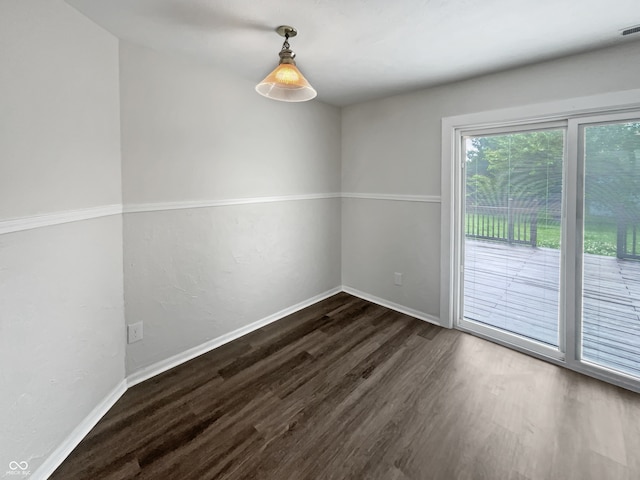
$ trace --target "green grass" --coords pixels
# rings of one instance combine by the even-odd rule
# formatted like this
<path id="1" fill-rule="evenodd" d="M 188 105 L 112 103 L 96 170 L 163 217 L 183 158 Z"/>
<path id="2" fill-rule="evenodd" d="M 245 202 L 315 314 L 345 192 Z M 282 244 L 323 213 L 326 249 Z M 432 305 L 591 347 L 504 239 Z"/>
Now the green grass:
<path id="1" fill-rule="evenodd" d="M 587 219 L 585 226 L 584 243 L 584 249 L 586 253 L 591 253 L 595 254 L 615 257 L 617 253 L 617 227 L 613 225 L 601 225 L 595 224 Z"/>
<path id="2" fill-rule="evenodd" d="M 545 225 L 539 223 L 537 230 L 537 246 L 556 249 L 560 249 L 560 228 L 559 224 L 549 223 Z"/>
<path id="3" fill-rule="evenodd" d="M 587 219 L 585 224 L 584 243 L 584 249 L 585 253 L 616 257 L 617 233 L 617 229 L 615 225 L 601 223 Z M 560 249 L 560 226 L 558 222 L 550 221 L 543 221 L 538 223 L 537 230 L 537 247 Z"/>

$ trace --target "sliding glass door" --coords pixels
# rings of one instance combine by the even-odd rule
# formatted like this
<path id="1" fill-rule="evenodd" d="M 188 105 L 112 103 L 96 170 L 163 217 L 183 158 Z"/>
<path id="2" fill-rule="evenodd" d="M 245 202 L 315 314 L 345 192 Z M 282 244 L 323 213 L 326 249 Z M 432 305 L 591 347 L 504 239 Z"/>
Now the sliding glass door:
<path id="1" fill-rule="evenodd" d="M 554 122 L 493 128 L 458 130 L 459 158 L 457 224 L 456 318 L 458 327 L 519 349 L 541 355 L 580 371 L 618 383 L 640 389 L 640 112 L 560 119 Z"/>
<path id="2" fill-rule="evenodd" d="M 463 137 L 464 183 L 464 217 L 462 223 L 464 260 L 463 309 L 466 326 L 500 338 L 508 338 L 535 350 L 558 350 L 560 345 L 559 326 L 559 289 L 565 131 L 564 126 L 494 134 L 473 133 Z"/>
<path id="3" fill-rule="evenodd" d="M 579 280 L 581 287 L 580 309 L 582 314 L 579 343 L 580 360 L 623 375 L 640 378 L 640 118 L 623 121 L 600 123 L 581 123 L 579 164 L 584 180 L 580 186 L 579 225 L 582 231 L 580 243 L 582 270 Z"/>

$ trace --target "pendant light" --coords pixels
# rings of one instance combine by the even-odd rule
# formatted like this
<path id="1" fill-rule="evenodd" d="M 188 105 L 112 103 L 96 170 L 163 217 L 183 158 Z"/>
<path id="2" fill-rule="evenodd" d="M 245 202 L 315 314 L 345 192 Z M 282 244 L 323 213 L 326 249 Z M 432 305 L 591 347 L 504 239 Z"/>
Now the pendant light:
<path id="1" fill-rule="evenodd" d="M 301 102 L 310 100 L 316 97 L 317 92 L 309 83 L 296 66 L 295 57 L 295 53 L 290 50 L 289 38 L 297 36 L 297 30 L 293 27 L 284 25 L 277 28 L 276 32 L 285 38 L 281 51 L 279 53 L 280 61 L 278 66 L 262 81 L 255 88 L 258 93 L 268 98 L 280 101 L 293 102 Z"/>

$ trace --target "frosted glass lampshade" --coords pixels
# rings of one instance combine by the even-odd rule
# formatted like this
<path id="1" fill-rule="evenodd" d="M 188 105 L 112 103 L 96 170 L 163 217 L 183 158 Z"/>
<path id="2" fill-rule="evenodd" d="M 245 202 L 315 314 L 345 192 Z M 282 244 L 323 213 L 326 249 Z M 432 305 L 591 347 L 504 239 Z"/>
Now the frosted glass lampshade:
<path id="1" fill-rule="evenodd" d="M 261 82 L 255 88 L 258 93 L 268 98 L 281 101 L 292 102 L 301 102 L 310 100 L 316 97 L 317 93 L 298 69 L 293 63 L 281 63 Z"/>

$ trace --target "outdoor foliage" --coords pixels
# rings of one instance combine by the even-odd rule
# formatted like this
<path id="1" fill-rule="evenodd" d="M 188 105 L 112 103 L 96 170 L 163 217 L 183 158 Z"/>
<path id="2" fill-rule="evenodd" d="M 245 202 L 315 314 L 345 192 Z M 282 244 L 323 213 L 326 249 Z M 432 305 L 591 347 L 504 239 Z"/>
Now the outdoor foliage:
<path id="1" fill-rule="evenodd" d="M 466 190 L 467 206 L 515 207 L 535 208 L 538 213 L 538 247 L 559 248 L 560 240 L 560 228 L 559 224 L 562 201 L 564 134 L 561 129 L 548 130 L 501 135 L 470 137 L 466 139 Z M 587 253 L 615 256 L 617 227 L 619 222 L 640 223 L 640 123 L 618 123 L 585 127 L 585 221 L 584 246 Z"/>
<path id="2" fill-rule="evenodd" d="M 558 200 L 562 190 L 562 165 L 564 136 L 561 130 L 544 131 L 494 136 L 474 137 L 469 139 L 472 148 L 467 147 L 467 200 L 477 205 L 498 206 L 507 206 L 510 198 L 522 205 L 538 204 L 552 198 Z"/>
<path id="3" fill-rule="evenodd" d="M 640 123 L 629 123 L 627 124 L 612 124 L 587 127 L 585 137 L 586 171 L 585 181 L 586 201 L 588 212 L 606 214 L 624 219 L 637 218 L 640 213 Z"/>

